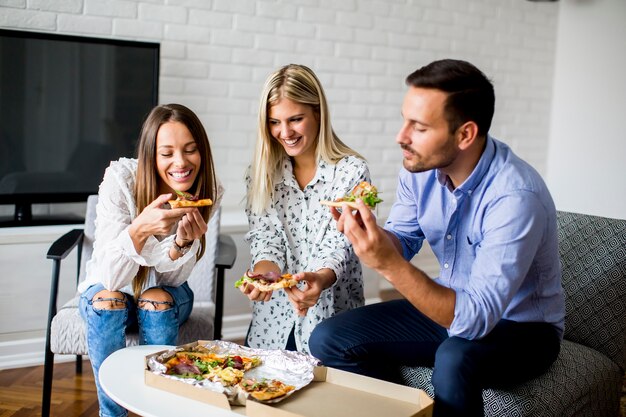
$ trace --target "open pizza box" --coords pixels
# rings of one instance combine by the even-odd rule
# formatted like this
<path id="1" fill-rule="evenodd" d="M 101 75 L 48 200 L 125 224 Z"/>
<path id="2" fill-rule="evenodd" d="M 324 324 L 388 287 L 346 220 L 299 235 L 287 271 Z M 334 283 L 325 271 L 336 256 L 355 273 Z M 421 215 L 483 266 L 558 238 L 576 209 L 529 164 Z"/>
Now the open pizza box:
<path id="1" fill-rule="evenodd" d="M 230 405 L 225 395 L 205 389 L 199 388 L 174 379 L 165 378 L 145 369 L 145 383 L 150 386 L 229 410 L 251 417 L 330 417 L 352 415 L 363 417 L 393 416 L 398 417 L 428 417 L 432 416 L 433 400 L 422 390 L 383 381 L 327 367 L 319 366 L 315 368 L 313 381 L 284 400 L 273 404 L 264 404 L 249 399 L 244 406 Z M 184 346 L 192 347 L 205 342 L 199 341 Z M 163 352 L 156 352 L 147 358 Z"/>

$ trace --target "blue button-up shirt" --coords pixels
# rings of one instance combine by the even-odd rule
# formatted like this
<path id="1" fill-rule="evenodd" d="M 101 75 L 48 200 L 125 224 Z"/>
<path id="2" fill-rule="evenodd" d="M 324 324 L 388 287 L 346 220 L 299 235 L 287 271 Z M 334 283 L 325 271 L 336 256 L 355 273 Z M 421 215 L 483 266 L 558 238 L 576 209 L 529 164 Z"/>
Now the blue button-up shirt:
<path id="1" fill-rule="evenodd" d="M 556 210 L 548 189 L 541 177 L 531 166 L 516 156 L 508 146 L 488 136 L 485 149 L 475 169 L 462 185 L 454 189 L 446 175 L 437 170 L 415 173 L 403 169 L 400 173 L 396 199 L 385 226 L 400 239 L 405 259 L 410 260 L 420 249 L 424 240 L 428 241 L 440 265 L 440 275 L 435 281 L 456 291 L 456 301 L 453 321 L 448 331 L 450 335 L 471 339 L 481 338 L 490 332 L 501 318 L 521 322 L 545 322 L 553 324 L 562 336 L 565 310 L 558 248 Z"/>

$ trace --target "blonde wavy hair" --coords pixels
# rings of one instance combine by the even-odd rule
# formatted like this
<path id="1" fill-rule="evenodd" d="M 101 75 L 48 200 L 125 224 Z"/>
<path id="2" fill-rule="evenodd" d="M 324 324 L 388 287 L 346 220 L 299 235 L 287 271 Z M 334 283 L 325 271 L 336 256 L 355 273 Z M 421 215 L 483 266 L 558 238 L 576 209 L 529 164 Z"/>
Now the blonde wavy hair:
<path id="1" fill-rule="evenodd" d="M 201 166 L 194 184 L 189 192 L 215 201 L 217 194 L 217 183 L 209 140 L 205 130 L 200 120 L 192 110 L 180 104 L 166 104 L 153 108 L 144 122 L 140 135 L 138 146 L 138 164 L 134 191 L 134 195 L 137 213 L 140 213 L 159 196 L 159 178 L 156 165 L 156 149 L 157 135 L 161 126 L 168 122 L 180 122 L 186 126 L 194 139 L 201 158 Z M 148 277 L 148 268 L 141 265 L 132 283 L 134 298 L 138 298 Z M 208 223 L 211 214 L 212 206 L 198 208 L 204 220 Z M 200 248 L 195 258 L 199 259 L 203 256 L 205 249 L 205 237 L 202 235 Z"/>
<path id="2" fill-rule="evenodd" d="M 332 127 L 326 98 L 320 82 L 312 70 L 304 65 L 290 64 L 279 69 L 267 78 L 260 98 L 257 139 L 252 163 L 249 172 L 251 181 L 247 196 L 247 206 L 254 214 L 259 214 L 268 208 L 273 198 L 275 182 L 279 179 L 281 171 L 281 164 L 286 153 L 280 143 L 272 137 L 268 124 L 268 109 L 283 98 L 287 98 L 297 103 L 311 106 L 319 118 L 319 130 L 316 151 L 317 160 L 322 159 L 331 164 L 335 164 L 345 156 L 352 155 L 364 159 L 361 155 L 342 142 L 335 133 Z"/>

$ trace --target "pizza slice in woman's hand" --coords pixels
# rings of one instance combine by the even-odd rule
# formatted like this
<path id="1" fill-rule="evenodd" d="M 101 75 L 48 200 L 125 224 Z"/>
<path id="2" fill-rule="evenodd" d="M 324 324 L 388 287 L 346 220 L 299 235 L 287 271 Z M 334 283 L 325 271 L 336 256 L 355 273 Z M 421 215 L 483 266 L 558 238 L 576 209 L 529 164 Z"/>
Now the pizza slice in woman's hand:
<path id="1" fill-rule="evenodd" d="M 192 207 L 196 207 L 209 206 L 213 204 L 212 199 L 199 199 L 199 197 L 183 191 L 174 190 L 177 195 L 176 200 L 169 200 L 168 202 L 171 208 Z"/>
<path id="2" fill-rule="evenodd" d="M 291 274 L 280 274 L 276 272 L 258 273 L 254 273 L 247 271 L 235 284 L 236 289 L 244 283 L 250 284 L 262 291 L 271 291 L 283 288 L 289 288 L 297 285 L 297 281 L 293 279 Z"/>

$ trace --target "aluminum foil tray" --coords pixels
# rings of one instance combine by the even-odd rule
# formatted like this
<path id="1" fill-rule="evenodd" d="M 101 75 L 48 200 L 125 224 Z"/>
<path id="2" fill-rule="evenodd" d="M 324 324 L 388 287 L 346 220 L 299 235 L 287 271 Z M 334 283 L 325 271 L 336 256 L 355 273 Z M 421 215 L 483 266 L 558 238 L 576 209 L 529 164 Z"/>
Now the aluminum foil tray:
<path id="1" fill-rule="evenodd" d="M 261 402 L 266 403 L 275 403 L 281 401 L 307 385 L 313 380 L 315 367 L 319 361 L 315 358 L 304 353 L 281 350 L 270 350 L 249 348 L 231 342 L 218 340 L 219 341 L 202 341 L 195 344 L 183 345 L 162 353 L 148 357 L 147 366 L 150 371 L 163 377 L 172 379 L 204 389 L 224 394 L 231 405 L 244 405 L 247 399 L 256 400 L 248 396 L 247 392 L 237 386 L 225 386 L 218 382 L 213 382 L 207 379 L 199 380 L 192 378 L 185 378 L 166 374 L 166 368 L 164 364 L 178 352 L 191 350 L 196 346 L 202 346 L 219 355 L 235 355 L 261 358 L 262 364 L 245 372 L 245 377 L 257 379 L 276 379 L 288 385 L 292 385 L 296 388 L 284 396 Z"/>

